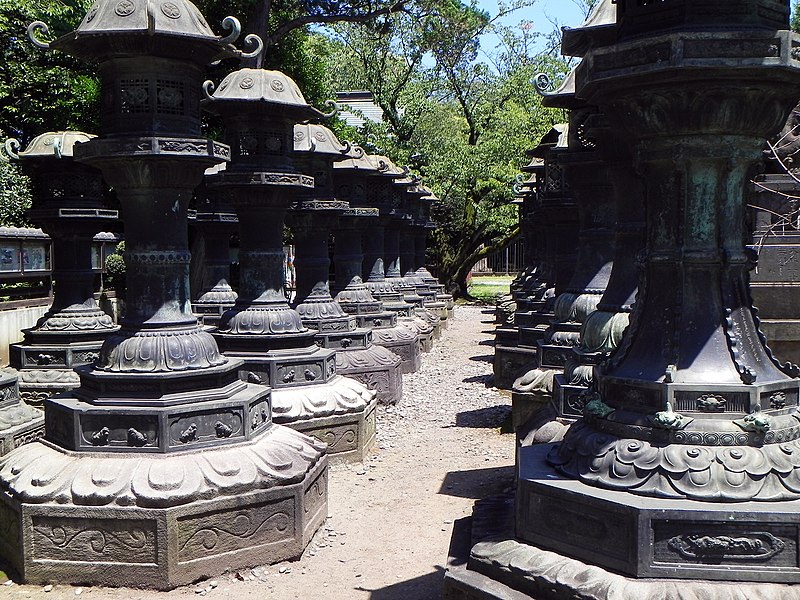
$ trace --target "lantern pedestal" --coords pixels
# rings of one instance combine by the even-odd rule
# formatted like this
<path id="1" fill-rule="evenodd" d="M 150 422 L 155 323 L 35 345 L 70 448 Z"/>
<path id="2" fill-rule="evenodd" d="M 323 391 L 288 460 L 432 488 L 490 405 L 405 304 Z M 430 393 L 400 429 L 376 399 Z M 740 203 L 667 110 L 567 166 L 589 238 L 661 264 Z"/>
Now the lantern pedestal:
<path id="1" fill-rule="evenodd" d="M 8 453 L 14 449 L 37 439 L 44 434 L 44 417 L 41 411 L 31 407 L 21 400 L 18 388 L 17 376 L 7 372 L 0 372 L 0 456 Z"/>

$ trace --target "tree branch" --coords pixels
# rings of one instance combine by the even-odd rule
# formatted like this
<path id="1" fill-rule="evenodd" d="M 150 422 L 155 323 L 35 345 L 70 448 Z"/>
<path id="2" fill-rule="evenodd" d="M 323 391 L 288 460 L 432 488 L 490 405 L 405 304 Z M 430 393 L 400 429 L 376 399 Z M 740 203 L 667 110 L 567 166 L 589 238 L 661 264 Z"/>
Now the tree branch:
<path id="1" fill-rule="evenodd" d="M 290 32 L 297 28 L 312 24 L 327 24 L 340 22 L 361 23 L 372 20 L 380 16 L 397 12 L 404 10 L 406 5 L 411 0 L 398 0 L 398 2 L 385 7 L 364 13 L 343 13 L 323 15 L 304 15 L 291 20 L 284 23 L 271 34 L 264 38 L 264 45 L 267 47 L 274 45 Z"/>

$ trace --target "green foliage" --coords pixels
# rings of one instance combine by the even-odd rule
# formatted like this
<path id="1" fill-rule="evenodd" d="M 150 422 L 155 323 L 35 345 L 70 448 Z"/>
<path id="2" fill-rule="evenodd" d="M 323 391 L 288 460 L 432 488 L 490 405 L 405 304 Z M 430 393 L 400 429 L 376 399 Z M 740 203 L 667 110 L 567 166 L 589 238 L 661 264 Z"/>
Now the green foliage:
<path id="1" fill-rule="evenodd" d="M 107 256 L 105 262 L 106 275 L 108 285 L 116 292 L 119 297 L 124 298 L 126 290 L 126 267 L 123 256 L 125 251 L 125 242 L 121 241 L 117 245 L 114 253 Z"/>
<path id="2" fill-rule="evenodd" d="M 45 20 L 54 36 L 61 35 L 75 29 L 91 4 L 90 0 L 0 0 L 0 130 L 10 132 L 24 143 L 36 135 L 49 130 L 77 129 L 87 131 L 96 131 L 99 99 L 99 87 L 93 66 L 60 53 L 42 50 L 32 45 L 26 37 L 26 27 L 34 20 Z"/>
<path id="3" fill-rule="evenodd" d="M 24 227 L 29 226 L 25 218 L 24 212 L 30 207 L 31 198 L 30 193 L 30 184 L 28 178 L 24 176 L 16 165 L 6 162 L 0 161 L 0 226 L 15 227 Z"/>
<path id="4" fill-rule="evenodd" d="M 474 262 L 507 244 L 518 232 L 518 210 L 512 203 L 512 186 L 520 168 L 527 162 L 525 154 L 554 123 L 565 118 L 562 112 L 543 108 L 532 83 L 536 73 L 545 72 L 557 80 L 564 75 L 569 65 L 552 54 L 537 52 L 537 36 L 526 23 L 515 29 L 497 27 L 491 17 L 473 5 L 450 1 L 439 3 L 429 19 L 414 20 L 401 13 L 387 18 L 388 27 L 380 29 L 339 25 L 328 43 L 330 86 L 338 90 L 369 89 L 384 112 L 384 124 L 368 123 L 358 138 L 368 150 L 388 155 L 398 164 L 412 163 L 440 199 L 433 213 L 438 225 L 430 258 L 436 262 L 439 274 L 456 294 L 467 295 L 466 277 Z M 503 49 L 492 57 L 492 65 L 478 60 L 481 36 L 490 29 L 500 34 Z"/>
<path id="5" fill-rule="evenodd" d="M 0 131 L 4 140 L 8 136 L 19 138 L 23 146 L 38 134 L 53 130 L 76 129 L 93 132 L 97 127 L 99 89 L 92 66 L 58 53 L 38 49 L 27 40 L 26 27 L 33 20 L 43 20 L 49 25 L 53 35 L 60 35 L 75 28 L 89 7 L 90 0 L 0 0 Z M 0 226 L 27 226 L 23 213 L 30 205 L 30 189 L 28 180 L 20 172 L 16 165 L 0 162 Z"/>
<path id="6" fill-rule="evenodd" d="M 800 32 L 800 2 L 797 0 L 792 0 L 791 5 L 791 20 L 790 25 L 792 30 L 796 32 Z"/>

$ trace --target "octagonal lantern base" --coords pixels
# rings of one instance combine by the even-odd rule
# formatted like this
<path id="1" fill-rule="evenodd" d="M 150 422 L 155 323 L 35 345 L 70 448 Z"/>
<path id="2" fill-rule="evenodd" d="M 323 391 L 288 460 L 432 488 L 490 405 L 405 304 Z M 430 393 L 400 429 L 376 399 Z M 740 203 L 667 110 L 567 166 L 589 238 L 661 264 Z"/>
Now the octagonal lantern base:
<path id="1" fill-rule="evenodd" d="M 494 377 L 494 386 L 501 389 L 510 389 L 518 375 L 519 371 L 528 365 L 533 364 L 537 357 L 537 349 L 534 347 L 515 345 L 495 345 L 493 369 Z"/>
<path id="2" fill-rule="evenodd" d="M 800 587 L 791 584 L 727 582 L 657 578 L 633 579 L 517 539 L 514 534 L 514 500 L 512 495 L 490 497 L 475 504 L 472 517 L 455 521 L 444 582 L 444 600 L 563 600 L 567 598 L 585 600 L 635 599 L 640 600 L 780 600 L 800 600 Z"/>
<path id="3" fill-rule="evenodd" d="M 381 346 L 372 344 L 367 348 L 344 349 L 337 351 L 336 356 L 337 373 L 352 378 L 360 382 L 369 389 L 377 392 L 377 399 L 379 403 L 386 405 L 394 405 L 400 402 L 402 398 L 402 380 L 401 359 L 391 351 Z"/>
<path id="4" fill-rule="evenodd" d="M 403 374 L 415 372 L 421 367 L 421 346 L 417 334 L 411 331 L 409 328 L 398 325 L 390 328 L 377 328 L 373 329 L 373 341 L 375 345 L 381 346 L 389 350 L 398 356 L 401 360 L 400 369 Z"/>
<path id="5" fill-rule="evenodd" d="M 376 439 L 376 413 L 377 399 L 373 399 L 363 411 L 340 414 L 305 420 L 299 420 L 285 423 L 290 427 L 328 445 L 328 455 L 332 464 L 337 464 L 363 461 L 367 454 L 374 444 Z"/>
<path id="6" fill-rule="evenodd" d="M 421 351 L 427 353 L 433 348 L 434 340 L 435 328 L 421 318 L 412 316 L 410 317 L 401 317 L 397 320 L 399 325 L 407 328 L 417 335 Z"/>
<path id="7" fill-rule="evenodd" d="M 628 492 L 603 489 L 560 476 L 546 461 L 546 455 L 555 445 L 542 444 L 520 448 L 516 502 L 516 536 L 522 541 L 636 578 L 666 578 L 779 583 L 800 583 L 800 556 L 797 551 L 800 534 L 800 501 L 746 502 L 708 502 L 640 496 Z"/>
<path id="8" fill-rule="evenodd" d="M 298 557 L 327 516 L 327 457 L 317 451 L 300 460 L 312 459 L 307 468 L 294 478 L 262 477 L 259 485 L 241 484 L 238 490 L 218 488 L 216 493 L 206 491 L 171 503 L 128 503 L 120 500 L 99 505 L 71 503 L 68 496 L 56 496 L 43 503 L 28 502 L 23 495 L 7 494 L 0 495 L 0 552 L 27 583 L 85 584 L 170 589 L 232 570 L 277 562 Z M 170 456 L 140 455 L 140 464 L 130 469 L 130 457 L 60 452 L 67 471 L 96 472 L 101 479 L 112 473 L 132 476 L 131 480 L 113 482 L 136 491 L 141 477 L 163 460 L 171 461 L 178 473 L 198 466 L 205 476 L 220 468 L 218 479 L 238 477 L 234 471 L 224 469 L 225 463 L 234 468 L 248 462 L 240 457 L 232 461 L 228 450 L 214 447 Z M 285 437 L 280 426 L 274 426 L 254 444 L 239 444 L 245 451 L 267 456 L 273 435 Z M 256 461 L 251 469 L 262 469 L 264 465 Z M 14 459 L 25 467 L 25 456 Z M 36 443 L 19 450 L 30 450 Z M 243 483 L 248 475 L 240 475 Z"/>
<path id="9" fill-rule="evenodd" d="M 44 433 L 44 415 L 22 424 L 4 428 L 0 424 L 0 457 L 23 445 L 34 441 L 42 437 Z M 0 528 L 2 524 L 0 521 Z"/>
<path id="10" fill-rule="evenodd" d="M 93 363 L 99 357 L 103 339 L 82 341 L 68 341 L 50 344 L 20 342 L 9 346 L 12 366 L 18 371 L 20 397 L 28 404 L 41 407 L 44 401 L 56 394 L 77 388 L 80 384 L 79 377 L 73 368 Z"/>

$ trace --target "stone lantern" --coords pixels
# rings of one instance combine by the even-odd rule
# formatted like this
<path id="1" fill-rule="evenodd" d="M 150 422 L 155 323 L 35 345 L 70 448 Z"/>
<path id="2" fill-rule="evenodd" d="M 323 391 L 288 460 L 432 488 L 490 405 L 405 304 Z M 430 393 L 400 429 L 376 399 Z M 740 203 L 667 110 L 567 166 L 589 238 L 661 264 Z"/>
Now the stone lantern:
<path id="1" fill-rule="evenodd" d="M 377 174 L 370 178 L 367 188 L 367 197 L 370 204 L 380 209 L 380 216 L 370 235 L 364 237 L 364 283 L 374 297 L 382 302 L 385 308 L 398 314 L 398 323 L 409 328 L 417 335 L 423 352 L 429 351 L 433 346 L 434 326 L 417 315 L 413 306 L 405 301 L 402 294 L 386 276 L 386 269 L 389 264 L 386 252 L 386 234 L 389 226 L 397 212 L 393 205 L 393 181 L 406 175 L 406 171 L 395 166 L 387 157 L 378 155 L 367 156 L 375 165 Z M 397 269 L 399 273 L 399 263 Z"/>
<path id="2" fill-rule="evenodd" d="M 445 292 L 444 286 L 430 272 L 427 267 L 427 260 L 426 256 L 428 232 L 436 228 L 435 222 L 431 220 L 431 206 L 440 201 L 431 190 L 424 186 L 425 195 L 419 199 L 419 206 L 418 219 L 414 232 L 414 257 L 415 273 L 432 292 L 435 303 L 444 303 L 446 311 L 445 319 L 452 317 L 454 305 L 453 296 Z"/>
<path id="3" fill-rule="evenodd" d="M 380 209 L 370 207 L 367 195 L 368 181 L 377 174 L 377 168 L 365 155 L 363 150 L 357 146 L 352 148 L 345 159 L 335 163 L 333 172 L 336 197 L 349 203 L 350 208 L 341 215 L 335 234 L 335 298 L 345 312 L 355 317 L 360 327 L 368 327 L 372 329 L 374 343 L 390 350 L 402 359 L 401 368 L 404 373 L 416 371 L 421 365 L 420 350 L 417 335 L 397 322 L 398 317 L 396 313 L 385 309 L 382 303 L 374 298 L 364 283 L 362 277 L 364 257 L 363 240 L 371 234 L 380 217 Z"/>
<path id="4" fill-rule="evenodd" d="M 408 212 L 407 201 L 408 197 L 412 195 L 418 199 L 422 194 L 418 179 L 409 173 L 406 168 L 405 176 L 393 180 L 390 195 L 392 218 L 387 225 L 385 236 L 385 277 L 403 296 L 404 301 L 418 308 L 422 308 L 424 299 L 417 292 L 415 281 L 406 280 L 403 275 L 403 267 L 401 263 L 402 248 L 406 249 L 406 258 L 409 259 L 408 251 L 413 239 L 409 235 L 409 231 L 413 222 L 413 216 Z M 439 334 L 438 327 L 435 334 Z"/>
<path id="5" fill-rule="evenodd" d="M 352 378 L 377 391 L 377 400 L 383 404 L 396 404 L 402 398 L 402 377 L 399 357 L 386 348 L 372 344 L 372 329 L 359 326 L 355 317 L 345 312 L 331 295 L 329 281 L 330 264 L 328 241 L 340 218 L 349 207 L 346 202 L 336 197 L 333 182 L 333 162 L 344 158 L 350 147 L 339 142 L 331 131 L 320 125 L 304 124 L 295 126 L 294 139 L 295 159 L 302 168 L 314 173 L 315 187 L 307 193 L 300 193 L 289 215 L 296 246 L 297 292 L 295 306 L 304 324 L 315 331 L 323 347 L 336 349 L 337 371 Z"/>
<path id="6" fill-rule="evenodd" d="M 537 352 L 532 369 L 518 377 L 513 386 L 514 402 L 528 403 L 527 393 L 552 395 L 553 377 L 564 370 L 567 361 L 574 356 L 573 349 L 580 344 L 581 326 L 595 310 L 607 286 L 612 269 L 614 228 L 616 213 L 615 199 L 612 193 L 607 165 L 598 149 L 596 137 L 604 133 L 608 127 L 602 114 L 575 97 L 574 72 L 567 77 L 559 90 L 546 96 L 543 102 L 547 105 L 571 110 L 567 152 L 560 153 L 559 160 L 575 199 L 578 216 L 578 250 L 575 269 L 566 287 L 555 299 L 553 307 L 553 320 L 537 343 Z M 535 403 L 539 404 L 541 399 L 536 396 Z M 558 412 L 563 413 L 560 406 Z"/>
<path id="7" fill-rule="evenodd" d="M 190 309 L 187 210 L 191 198 L 206 169 L 230 158 L 230 147 L 201 137 L 200 104 L 204 67 L 213 60 L 242 55 L 230 45 L 237 35 L 235 19 L 225 20 L 235 31 L 224 39 L 214 34 L 191 1 L 139 2 L 132 0 L 100 0 L 94 4 L 76 30 L 50 43 L 51 48 L 98 62 L 102 88 L 101 136 L 74 147 L 75 159 L 100 169 L 120 201 L 125 226 L 127 278 L 127 313 L 120 330 L 106 338 L 94 367 L 79 367 L 80 387 L 45 402 L 46 442 L 24 445 L 0 460 L 0 520 L 4 525 L 0 550 L 26 581 L 169 588 L 236 568 L 297 557 L 327 514 L 326 495 L 327 459 L 323 443 L 271 422 L 270 389 L 239 380 L 240 361 L 222 356 L 213 337 L 200 326 Z M 40 23 L 28 30 L 45 29 Z"/>
<path id="8" fill-rule="evenodd" d="M 537 214 L 537 231 L 541 233 L 541 262 L 536 271 L 538 275 L 526 285 L 529 292 L 518 299 L 514 320 L 517 337 L 516 343 L 502 343 L 495 347 L 494 375 L 496 387 L 510 388 L 520 370 L 532 361 L 537 360 L 538 345 L 555 316 L 553 312 L 555 297 L 564 291 L 574 271 L 577 252 L 577 212 L 569 181 L 558 159 L 568 148 L 569 129 L 567 124 L 557 124 L 543 137 L 538 146 L 529 152 L 533 162 L 524 169 L 536 176 Z M 539 379 L 546 384 L 547 378 Z"/>
<path id="9" fill-rule="evenodd" d="M 235 305 L 222 316 L 215 336 L 224 354 L 244 360 L 239 373 L 244 380 L 266 383 L 272 387 L 272 411 L 273 419 L 328 443 L 328 453 L 339 460 L 360 460 L 373 442 L 375 434 L 375 393 L 356 381 L 338 374 L 335 352 L 315 345 L 316 331 L 306 328 L 296 310 L 290 308 L 284 290 L 283 230 L 287 209 L 301 189 L 313 189 L 314 178 L 298 169 L 293 159 L 295 123 L 302 120 L 323 118 L 323 114 L 307 104 L 295 82 L 281 72 L 258 69 L 242 69 L 227 76 L 207 99 L 207 109 L 221 116 L 224 122 L 224 138 L 232 148 L 232 162 L 207 185 L 224 195 L 237 212 L 239 224 L 239 295 Z"/>
<path id="10" fill-rule="evenodd" d="M 546 227 L 540 229 L 536 226 L 541 223 L 538 212 L 538 185 L 541 181 L 544 164 L 541 159 L 534 159 L 531 163 L 520 170 L 531 173 L 527 180 L 520 173 L 514 186 L 515 201 L 518 203 L 521 234 L 524 241 L 524 267 L 510 285 L 509 294 L 501 298 L 497 303 L 495 319 L 498 324 L 495 331 L 495 370 L 499 372 L 502 367 L 498 358 L 503 353 L 510 352 L 519 346 L 519 330 L 515 314 L 524 302 L 537 301 L 536 310 L 544 305 L 541 301 L 548 287 L 542 276 L 545 239 L 548 234 Z M 503 379 L 509 379 L 507 374 Z"/>
<path id="11" fill-rule="evenodd" d="M 422 188 L 420 178 L 410 173 L 406 166 L 403 177 L 393 179 L 389 190 L 390 213 L 392 217 L 389 221 L 385 231 L 384 255 L 386 268 L 386 281 L 402 294 L 404 301 L 413 306 L 413 313 L 433 327 L 433 337 L 437 339 L 441 335 L 442 319 L 424 306 L 424 299 L 418 292 L 418 286 L 424 286 L 421 280 L 413 275 L 409 279 L 403 276 L 404 268 L 406 264 L 410 267 L 413 262 L 413 239 L 410 234 L 414 216 L 409 212 L 409 200 L 422 198 L 427 192 Z M 405 254 L 405 263 L 400 262 Z"/>
<path id="12" fill-rule="evenodd" d="M 616 2 L 618 38 L 608 45 L 591 46 L 577 71 L 576 94 L 599 109 L 628 136 L 645 188 L 646 245 L 639 257 L 642 274 L 629 326 L 614 354 L 598 371 L 581 419 L 569 428 L 561 443 L 520 448 L 513 526 L 516 537 L 493 532 L 493 541 L 471 551 L 471 565 L 493 565 L 506 584 L 537 598 L 557 597 L 536 584 L 558 570 L 558 597 L 589 597 L 600 590 L 605 597 L 668 598 L 799 598 L 800 565 L 796 551 L 800 439 L 797 367 L 779 363 L 765 346 L 747 284 L 755 255 L 744 247 L 744 190 L 754 164 L 760 159 L 763 141 L 780 130 L 797 99 L 800 65 L 792 48 L 800 46 L 798 35 L 788 31 L 789 2 L 775 0 L 642 2 L 627 0 Z M 508 578 L 511 555 L 514 565 L 526 565 Z M 494 512 L 495 524 L 505 518 Z"/>
<path id="13" fill-rule="evenodd" d="M 205 325 L 216 326 L 222 314 L 234 305 L 238 296 L 229 283 L 231 262 L 230 249 L 231 238 L 238 230 L 238 220 L 235 211 L 218 188 L 209 188 L 207 184 L 221 170 L 218 165 L 207 170 L 203 185 L 199 187 L 195 197 L 194 208 L 189 214 L 190 225 L 195 231 L 195 241 L 192 247 L 193 258 L 192 269 L 192 292 L 193 296 L 192 307 L 193 312 L 201 317 Z M 196 265 L 196 248 L 201 251 L 200 264 Z"/>
<path id="14" fill-rule="evenodd" d="M 94 298 L 95 273 L 92 269 L 92 241 L 95 234 L 114 225 L 118 217 L 117 211 L 106 209 L 104 202 L 105 185 L 99 170 L 73 160 L 73 149 L 76 144 L 87 142 L 94 137 L 81 132 L 64 131 L 46 133 L 36 137 L 25 150 L 18 153 L 12 150 L 16 140 L 9 140 L 8 147 L 12 148 L 11 157 L 19 162 L 33 182 L 33 203 L 27 217 L 53 239 L 53 277 L 55 281 L 52 305 L 34 327 L 25 331 L 24 341 L 10 346 L 11 364 L 19 373 L 21 397 L 27 402 L 38 405 L 52 395 L 79 386 L 79 378 L 73 367 L 91 364 L 98 358 L 101 346 L 106 337 L 120 328 L 99 307 Z"/>
<path id="15" fill-rule="evenodd" d="M 406 226 L 400 237 L 400 262 L 404 288 L 411 289 L 420 297 L 424 308 L 439 319 L 438 324 L 440 329 L 446 327 L 449 314 L 447 310 L 447 305 L 437 299 L 437 289 L 432 289 L 417 272 L 417 246 L 418 230 L 425 227 L 427 220 L 422 211 L 423 199 L 431 194 L 429 189 L 421 184 L 421 180 L 417 180 L 414 185 L 407 188 L 404 203 L 406 212 L 409 218 L 406 222 Z"/>

